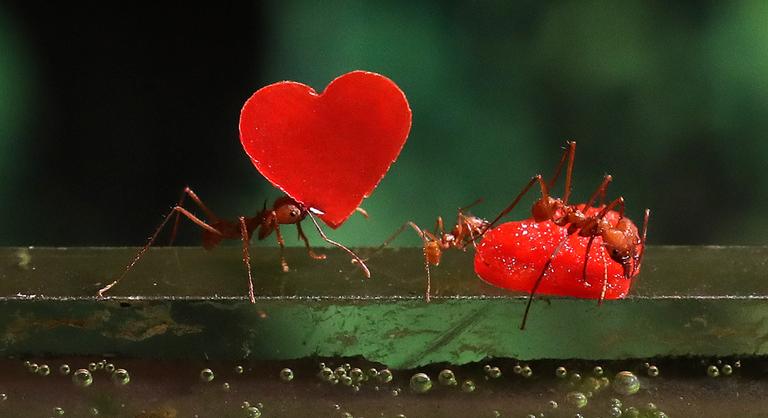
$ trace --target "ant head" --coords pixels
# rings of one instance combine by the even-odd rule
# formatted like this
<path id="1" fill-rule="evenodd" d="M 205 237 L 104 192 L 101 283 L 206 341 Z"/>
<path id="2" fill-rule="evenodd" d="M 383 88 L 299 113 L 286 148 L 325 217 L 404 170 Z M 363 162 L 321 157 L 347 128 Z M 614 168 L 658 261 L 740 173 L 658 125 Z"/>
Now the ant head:
<path id="1" fill-rule="evenodd" d="M 532 209 L 532 213 L 533 217 L 536 222 L 540 222 L 552 219 L 555 215 L 558 209 L 560 209 L 560 202 L 550 196 L 543 196 L 534 203 Z"/>
<path id="2" fill-rule="evenodd" d="M 604 244 L 611 258 L 622 265 L 625 278 L 631 278 L 636 270 L 636 264 L 639 260 L 640 255 L 638 243 L 637 230 L 631 222 L 627 220 L 628 223 L 621 223 L 625 218 L 619 221 L 616 227 L 607 229 L 603 231 L 602 236 Z"/>
<path id="3" fill-rule="evenodd" d="M 286 195 L 276 200 L 273 207 L 276 217 L 277 224 L 295 224 L 301 221 L 306 217 L 307 211 L 302 205 Z"/>

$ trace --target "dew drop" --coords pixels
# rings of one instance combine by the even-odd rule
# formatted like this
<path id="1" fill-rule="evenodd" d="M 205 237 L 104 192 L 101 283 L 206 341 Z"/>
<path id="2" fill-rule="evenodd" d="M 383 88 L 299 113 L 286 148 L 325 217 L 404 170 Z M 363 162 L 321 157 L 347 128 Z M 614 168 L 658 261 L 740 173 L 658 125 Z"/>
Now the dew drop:
<path id="1" fill-rule="evenodd" d="M 570 405 L 576 408 L 582 408 L 586 406 L 588 402 L 588 398 L 584 393 L 580 392 L 569 392 L 566 396 L 566 402 Z"/>
<path id="2" fill-rule="evenodd" d="M 72 371 L 71 370 L 70 366 L 66 364 L 62 364 L 59 368 L 59 373 L 62 375 L 70 375 L 68 374 Z"/>
<path id="3" fill-rule="evenodd" d="M 417 373 L 412 376 L 410 380 L 410 386 L 411 390 L 415 393 L 425 393 L 429 391 L 432 387 L 432 382 L 428 375 L 424 373 Z"/>
<path id="4" fill-rule="evenodd" d="M 244 372 L 244 367 L 240 365 L 239 365 L 234 368 L 236 374 L 243 374 Z"/>
<path id="5" fill-rule="evenodd" d="M 346 386 L 350 386 L 353 384 L 353 380 L 350 376 L 344 375 L 338 378 L 341 383 Z"/>
<path id="6" fill-rule="evenodd" d="M 626 418 L 639 418 L 641 414 L 640 415 L 640 411 L 637 408 L 633 407 L 629 407 L 624 409 L 623 414 L 622 416 Z"/>
<path id="7" fill-rule="evenodd" d="M 280 379 L 285 382 L 289 382 L 293 380 L 294 378 L 294 372 L 289 368 L 285 368 L 280 371 Z"/>
<path id="8" fill-rule="evenodd" d="M 364 377 L 364 375 L 363 371 L 359 368 L 353 368 L 349 371 L 349 375 L 354 383 L 358 383 L 362 381 Z"/>
<path id="9" fill-rule="evenodd" d="M 549 408 L 552 409 L 556 409 L 560 406 L 558 404 L 555 400 L 550 400 L 548 403 Z"/>
<path id="10" fill-rule="evenodd" d="M 574 384 L 578 384 L 582 379 L 581 373 L 575 372 L 570 374 L 570 382 Z"/>
<path id="11" fill-rule="evenodd" d="M 127 385 L 130 381 L 130 376 L 127 370 L 123 369 L 118 369 L 114 371 L 111 377 L 112 382 L 118 386 L 122 386 Z"/>
<path id="12" fill-rule="evenodd" d="M 37 372 L 39 367 L 38 364 L 35 363 L 31 363 L 27 368 L 31 373 L 35 373 Z"/>
<path id="13" fill-rule="evenodd" d="M 490 377 L 496 379 L 502 376 L 501 368 L 497 367 L 491 367 L 487 374 Z M 525 371 L 525 367 L 524 366 L 523 371 L 524 372 Z"/>
<path id="14" fill-rule="evenodd" d="M 104 369 L 106 372 L 111 374 L 112 373 L 116 370 L 116 366 L 112 363 L 109 363 L 105 365 Z"/>
<path id="15" fill-rule="evenodd" d="M 597 377 L 601 377 L 603 375 L 604 371 L 602 367 L 600 366 L 595 366 L 593 370 L 593 375 Z"/>
<path id="16" fill-rule="evenodd" d="M 210 382 L 214 380 L 215 376 L 214 372 L 211 369 L 207 368 L 200 371 L 199 377 L 200 381 L 206 383 Z"/>
<path id="17" fill-rule="evenodd" d="M 522 366 L 521 366 L 518 364 L 513 367 L 513 372 L 516 374 L 520 374 L 522 370 Z"/>
<path id="18" fill-rule="evenodd" d="M 527 378 L 531 377 L 533 374 L 532 368 L 527 365 L 525 365 L 526 366 L 523 366 L 520 375 L 526 378 Z"/>
<path id="19" fill-rule="evenodd" d="M 622 395 L 632 395 L 638 392 L 640 388 L 640 382 L 638 378 L 632 373 L 628 371 L 620 371 L 615 377 L 613 383 L 613 387 L 614 391 Z"/>
<path id="20" fill-rule="evenodd" d="M 565 367 L 559 366 L 561 367 L 557 367 L 555 371 L 555 376 L 559 378 L 563 378 L 567 377 L 567 370 Z"/>
<path id="21" fill-rule="evenodd" d="M 224 382 L 222 385 L 222 390 L 225 392 L 229 392 L 231 390 L 231 386 L 228 382 Z"/>
<path id="22" fill-rule="evenodd" d="M 372 378 L 376 378 L 377 377 L 379 372 L 378 371 L 376 368 L 369 368 L 367 371 L 367 373 L 368 377 Z"/>
<path id="23" fill-rule="evenodd" d="M 81 387 L 85 387 L 89 386 L 93 383 L 93 379 L 92 375 L 90 371 L 86 369 L 79 369 L 74 372 L 72 376 L 72 380 L 74 384 Z"/>
<path id="24" fill-rule="evenodd" d="M 718 367 L 714 365 L 711 365 L 707 367 L 707 375 L 711 377 L 718 377 L 720 374 Z"/>
<path id="25" fill-rule="evenodd" d="M 88 366 L 88 370 L 92 372 L 96 371 L 97 367 L 97 364 L 94 362 L 90 362 Z"/>
<path id="26" fill-rule="evenodd" d="M 335 375 L 332 369 L 326 367 L 322 369 L 321 369 L 318 375 L 323 381 L 330 382 L 335 376 Z"/>
<path id="27" fill-rule="evenodd" d="M 659 368 L 657 367 L 658 366 L 652 365 L 647 369 L 647 373 L 649 377 L 657 377 L 659 374 Z"/>
<path id="28" fill-rule="evenodd" d="M 337 367 L 334 372 L 335 373 L 337 377 L 345 376 L 347 374 L 347 370 L 343 367 Z"/>
<path id="29" fill-rule="evenodd" d="M 614 417 L 621 417 L 622 415 L 622 411 L 620 407 L 611 407 L 609 410 L 609 416 Z"/>

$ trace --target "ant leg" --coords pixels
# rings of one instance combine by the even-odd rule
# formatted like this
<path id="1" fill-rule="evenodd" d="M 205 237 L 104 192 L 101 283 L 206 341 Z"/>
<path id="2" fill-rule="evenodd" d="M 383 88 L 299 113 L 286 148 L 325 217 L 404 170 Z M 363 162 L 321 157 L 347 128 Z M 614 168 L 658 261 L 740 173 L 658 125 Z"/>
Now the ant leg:
<path id="1" fill-rule="evenodd" d="M 520 201 L 529 190 L 538 182 L 541 190 L 542 197 L 548 197 L 548 188 L 541 175 L 540 174 L 531 178 L 527 184 L 508 207 L 501 211 L 497 217 L 486 226 L 478 237 L 481 237 L 486 231 L 491 229 L 501 218 L 509 213 Z"/>
<path id="2" fill-rule="evenodd" d="M 574 141 L 566 141 L 566 147 L 556 168 L 555 173 L 552 178 L 548 184 L 550 189 L 553 187 L 562 171 L 562 169 L 567 159 L 568 161 L 568 168 L 566 172 L 566 191 L 565 196 L 569 195 L 570 183 L 570 175 L 572 171 L 575 156 L 576 142 Z"/>
<path id="3" fill-rule="evenodd" d="M 625 204 L 623 196 L 617 198 L 611 202 L 607 205 L 598 213 L 597 218 L 603 218 L 609 211 L 613 210 L 616 206 L 620 206 L 619 215 L 620 215 L 620 219 L 624 217 L 625 208 Z"/>
<path id="4" fill-rule="evenodd" d="M 601 291 L 600 296 L 598 300 L 598 306 L 602 305 L 603 301 L 604 301 L 608 283 L 608 268 L 607 263 L 605 258 L 605 254 L 603 251 L 602 255 L 602 259 L 604 268 L 604 272 Z"/>
<path id="5" fill-rule="evenodd" d="M 438 216 L 436 221 L 434 234 L 437 235 L 441 236 L 445 234 L 444 222 L 441 216 Z"/>
<path id="6" fill-rule="evenodd" d="M 589 257 L 589 253 L 594 240 L 596 236 L 597 235 L 591 235 L 588 241 L 586 248 L 585 258 L 583 267 L 582 282 L 585 283 L 587 282 L 587 277 L 586 279 L 587 271 L 587 265 Z"/>
<path id="7" fill-rule="evenodd" d="M 249 238 L 247 227 L 245 221 L 245 219 L 242 215 L 239 219 L 241 234 L 242 244 L 243 258 L 247 271 L 248 275 L 248 279 L 249 299 L 252 304 L 255 304 L 254 288 L 251 267 L 250 261 L 249 246 L 250 236 Z"/>
<path id="8" fill-rule="evenodd" d="M 194 201 L 203 212 L 209 220 L 210 222 L 214 223 L 220 219 L 202 202 L 202 201 L 191 188 L 187 186 L 182 191 L 178 202 L 176 206 L 183 206 L 185 197 L 188 196 Z M 168 244 L 170 247 L 173 243 L 177 234 L 180 220 L 180 213 L 176 212 L 174 223 Z"/>
<path id="9" fill-rule="evenodd" d="M 358 207 L 354 210 L 357 212 L 361 214 L 364 218 L 369 219 L 369 215 L 367 211 L 365 209 Z"/>
<path id="10" fill-rule="evenodd" d="M 366 278 L 370 278 L 370 271 L 363 261 L 363 260 L 347 247 L 339 243 L 328 238 L 327 236 L 321 228 L 314 216 L 308 211 L 307 213 L 316 228 L 323 239 L 327 242 L 343 250 L 352 256 L 354 260 L 358 263 L 364 274 Z"/>
<path id="11" fill-rule="evenodd" d="M 554 258 L 561 248 L 564 245 L 568 238 L 567 235 L 555 248 L 547 260 L 530 293 L 526 307 L 521 324 L 520 329 L 524 330 L 532 303 L 533 298 L 545 275 Z"/>
<path id="12" fill-rule="evenodd" d="M 601 205 L 604 200 L 608 185 L 609 185 L 612 180 L 612 175 L 606 174 L 602 182 L 590 197 L 584 207 L 583 211 L 586 213 L 587 209 L 592 206 L 592 205 L 599 195 L 601 198 Z"/>
<path id="13" fill-rule="evenodd" d="M 98 296 L 103 297 L 105 293 L 118 284 L 142 257 L 145 253 L 152 245 L 161 231 L 170 219 L 174 212 L 183 215 L 203 229 L 218 235 L 223 236 L 221 232 L 206 223 L 182 207 L 180 206 L 175 206 L 168 214 L 154 232 L 146 244 L 139 251 L 129 264 L 125 268 L 119 277 L 111 283 L 102 288 L 98 292 Z"/>
<path id="14" fill-rule="evenodd" d="M 309 243 L 308 239 L 303 231 L 302 227 L 300 222 L 295 224 L 298 232 L 299 238 L 303 240 L 305 244 L 307 250 L 310 257 L 317 260 L 321 260 L 326 259 L 326 254 L 318 254 L 314 252 Z"/>
<path id="15" fill-rule="evenodd" d="M 650 209 L 646 209 L 645 212 L 642 230 L 641 241 L 642 251 L 635 264 L 633 269 L 632 276 L 633 277 L 635 276 L 637 269 L 641 267 L 643 257 L 646 250 L 646 242 L 647 230 L 650 213 Z"/>
<path id="16" fill-rule="evenodd" d="M 276 234 L 276 238 L 280 248 L 280 257 L 281 267 L 283 272 L 289 272 L 290 269 L 284 255 L 285 247 L 285 243 L 277 221 L 277 214 L 273 211 L 269 214 L 270 222 Z"/>

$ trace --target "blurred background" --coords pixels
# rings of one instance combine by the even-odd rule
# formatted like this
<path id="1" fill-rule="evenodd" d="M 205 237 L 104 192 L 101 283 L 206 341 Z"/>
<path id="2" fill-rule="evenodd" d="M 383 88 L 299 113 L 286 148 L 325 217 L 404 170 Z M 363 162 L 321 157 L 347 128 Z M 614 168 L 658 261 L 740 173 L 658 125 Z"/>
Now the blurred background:
<path id="1" fill-rule="evenodd" d="M 607 172 L 615 176 L 610 195 L 626 197 L 630 216 L 639 221 L 643 208 L 653 209 L 648 240 L 654 244 L 765 244 L 768 240 L 768 141 L 768 1 L 717 2 L 459 1 L 320 2 L 288 1 L 206 4 L 160 2 L 152 6 L 27 2 L 0 2 L 0 245 L 141 245 L 188 184 L 221 216 L 254 215 L 265 200 L 280 196 L 253 167 L 240 146 L 238 132 L 239 111 L 246 98 L 263 85 L 286 79 L 304 82 L 321 91 L 336 76 L 358 68 L 386 74 L 406 92 L 413 110 L 413 128 L 402 154 L 373 195 L 362 204 L 372 215 L 368 222 L 357 216 L 329 235 L 352 246 L 378 244 L 407 219 L 429 227 L 439 214 L 453 221 L 457 208 L 482 196 L 486 201 L 472 212 L 490 218 L 508 203 L 534 173 L 551 174 L 566 139 L 578 140 L 574 192 L 576 200 L 585 200 Z M 180 244 L 198 245 L 200 233 L 188 223 Z M 533 193 L 510 219 L 528 217 Z M 397 241 L 402 245 L 420 245 L 414 234 Z M 289 245 L 301 244 L 288 232 Z"/>

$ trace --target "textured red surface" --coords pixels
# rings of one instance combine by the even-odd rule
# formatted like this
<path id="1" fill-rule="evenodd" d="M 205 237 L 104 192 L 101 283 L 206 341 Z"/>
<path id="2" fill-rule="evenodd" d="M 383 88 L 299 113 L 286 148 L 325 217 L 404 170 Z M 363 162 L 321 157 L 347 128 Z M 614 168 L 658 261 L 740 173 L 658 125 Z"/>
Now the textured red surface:
<path id="1" fill-rule="evenodd" d="M 256 167 L 271 183 L 299 202 L 322 213 L 319 217 L 333 228 L 340 226 L 354 211 L 364 198 L 371 194 L 401 151 L 411 127 L 411 111 L 405 96 L 395 83 L 382 75 L 361 71 L 354 71 L 334 79 L 322 94 L 301 83 L 286 81 L 273 84 L 256 91 L 246 102 L 241 112 L 240 131 L 242 145 Z"/>
<path id="2" fill-rule="evenodd" d="M 520 221 L 505 223 L 487 232 L 478 246 L 474 263 L 476 272 L 480 278 L 492 285 L 510 290 L 530 292 L 550 255 L 558 244 L 566 237 L 566 228 L 557 226 L 551 221 L 537 223 L 532 218 Z M 627 295 L 632 280 L 624 278 L 622 266 L 611 259 L 602 244 L 602 237 L 596 237 L 592 245 L 588 262 L 586 281 L 581 281 L 588 237 L 583 237 L 573 234 L 567 240 L 555 257 L 539 287 L 536 294 L 544 294 L 596 299 L 600 297 L 605 268 L 607 264 L 608 283 L 605 299 L 619 299 Z M 611 211 L 605 216 L 613 225 L 618 219 L 618 213 Z M 598 209 L 588 210 L 589 215 L 596 213 Z"/>

